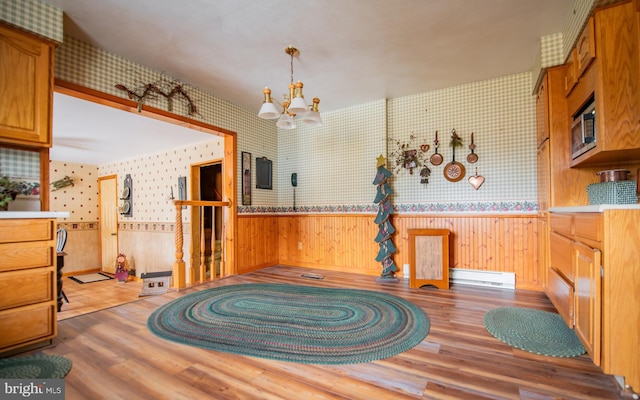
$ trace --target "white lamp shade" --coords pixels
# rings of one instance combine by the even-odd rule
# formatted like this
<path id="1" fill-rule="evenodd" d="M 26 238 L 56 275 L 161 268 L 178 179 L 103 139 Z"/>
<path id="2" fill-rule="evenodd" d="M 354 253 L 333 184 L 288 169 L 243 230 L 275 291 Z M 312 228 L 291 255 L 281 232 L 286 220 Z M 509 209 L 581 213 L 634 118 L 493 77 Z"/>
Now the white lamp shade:
<path id="1" fill-rule="evenodd" d="M 285 129 L 294 129 L 296 126 L 295 120 L 288 114 L 287 113 L 283 113 L 280 117 L 276 124 L 278 128 Z"/>
<path id="2" fill-rule="evenodd" d="M 311 126 L 315 126 L 322 125 L 322 122 L 319 111 L 310 110 L 302 120 L 306 124 Z"/>
<path id="3" fill-rule="evenodd" d="M 262 105 L 258 114 L 259 117 L 265 119 L 273 119 L 278 118 L 281 114 L 276 108 L 274 104 L 271 102 L 264 102 Z"/>
<path id="4" fill-rule="evenodd" d="M 294 97 L 290 104 L 288 108 L 289 112 L 293 113 L 297 115 L 301 116 L 305 115 L 308 111 L 309 107 L 306 103 L 303 97 Z"/>

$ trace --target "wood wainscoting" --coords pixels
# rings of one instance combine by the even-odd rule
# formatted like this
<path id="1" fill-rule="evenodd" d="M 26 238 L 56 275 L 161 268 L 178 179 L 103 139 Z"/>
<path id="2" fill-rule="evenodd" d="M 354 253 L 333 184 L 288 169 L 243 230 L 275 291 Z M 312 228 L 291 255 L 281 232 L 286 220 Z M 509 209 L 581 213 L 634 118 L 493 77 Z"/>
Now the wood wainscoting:
<path id="1" fill-rule="evenodd" d="M 278 264 L 279 262 L 278 216 L 274 214 L 238 214 L 236 235 L 237 239 L 237 273 L 241 274 Z"/>
<path id="2" fill-rule="evenodd" d="M 375 214 L 314 214 L 278 215 L 262 214 L 245 215 L 239 214 L 238 219 L 238 273 L 243 273 L 278 264 L 357 273 L 375 276 L 380 275 L 381 267 L 375 260 L 380 246 L 374 241 L 378 227 L 374 222 Z M 397 249 L 394 259 L 398 268 L 398 274 L 402 275 L 402 266 L 409 263 L 409 250 L 408 229 L 446 229 L 451 232 L 450 255 L 450 267 L 454 268 L 515 273 L 517 289 L 543 290 L 543 281 L 537 253 L 537 217 L 533 215 L 518 215 L 505 214 L 501 215 L 392 215 L 392 222 L 396 230 L 392 240 Z"/>

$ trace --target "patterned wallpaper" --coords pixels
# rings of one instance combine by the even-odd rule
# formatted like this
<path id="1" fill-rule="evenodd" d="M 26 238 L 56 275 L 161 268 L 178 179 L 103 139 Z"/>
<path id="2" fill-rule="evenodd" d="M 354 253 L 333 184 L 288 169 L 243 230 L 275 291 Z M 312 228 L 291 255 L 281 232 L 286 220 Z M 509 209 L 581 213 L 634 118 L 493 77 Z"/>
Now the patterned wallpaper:
<path id="1" fill-rule="evenodd" d="M 0 147 L 0 176 L 8 176 L 20 180 L 40 180 L 40 165 L 39 154 L 38 152 L 26 151 Z"/>
<path id="2" fill-rule="evenodd" d="M 26 151 L 0 147 L 0 176 L 6 176 L 13 179 L 27 184 L 28 195 L 18 194 L 15 200 L 9 203 L 8 208 L 11 211 L 39 211 L 41 207 L 39 192 L 43 189 L 39 188 L 40 182 L 40 161 L 38 152 Z"/>
<path id="3" fill-rule="evenodd" d="M 204 120 L 226 129 L 238 131 L 239 151 L 250 151 L 255 166 L 255 157 L 266 157 L 274 161 L 274 190 L 255 189 L 255 174 L 252 175 L 252 206 L 238 208 L 240 212 L 290 212 L 293 205 L 293 189 L 290 183 L 291 172 L 297 172 L 299 185 L 296 189 L 296 205 L 302 207 L 299 211 L 315 212 L 338 211 L 370 212 L 375 189 L 371 182 L 375 173 L 375 158 L 387 152 L 387 133 L 392 140 L 408 137 L 413 132 L 421 132 L 424 141 L 436 125 L 442 132 L 455 128 L 467 137 L 472 129 L 477 129 L 478 145 L 483 147 L 487 183 L 476 193 L 466 181 L 453 184 L 434 174 L 431 185 L 412 184 L 409 178 L 398 174 L 396 203 L 401 211 L 425 208 L 423 204 L 437 204 L 433 209 L 439 211 L 535 211 L 535 174 L 535 148 L 529 146 L 530 156 L 520 157 L 535 136 L 534 106 L 529 73 L 398 99 L 382 100 L 324 114 L 324 126 L 311 128 L 302 124 L 294 130 L 274 130 L 272 121 L 259 120 L 255 115 L 193 89 Z M 127 71 L 145 69 L 71 38 L 66 38 L 65 45 L 58 50 L 55 76 L 116 95 L 121 95 L 110 83 L 131 79 Z M 166 221 L 172 217 L 172 210 L 161 207 L 170 190 L 166 179 L 175 180 L 179 176 L 151 178 L 149 174 L 143 207 L 134 203 L 134 210 L 145 210 L 133 213 L 136 221 Z M 118 173 L 120 181 L 131 165 L 100 166 L 99 175 Z M 515 165 L 490 164 L 491 157 L 502 151 L 507 155 L 493 158 L 493 162 L 520 159 Z M 156 169 L 163 158 L 149 159 L 142 157 L 149 169 Z M 146 70 L 148 80 L 156 79 L 162 75 Z M 498 174 L 491 178 L 491 172 L 511 169 L 510 175 Z M 423 111 L 426 104 L 433 108 L 428 115 Z M 73 61 L 86 58 L 88 66 Z M 160 99 L 154 106 L 161 108 L 165 106 Z M 520 185 L 513 185 L 517 178 L 522 178 Z M 153 179 L 159 180 L 162 184 L 153 186 Z M 140 177 L 132 176 L 137 183 Z"/>
<path id="4" fill-rule="evenodd" d="M 291 130 L 278 130 L 278 155 L 279 165 L 278 182 L 279 204 L 282 212 L 293 206 L 294 189 L 290 182 L 291 174 L 296 172 L 298 185 L 295 189 L 296 197 L 296 207 L 301 206 L 307 211 L 314 206 L 337 206 L 350 207 L 355 205 L 358 212 L 361 205 L 371 205 L 376 189 L 372 184 L 376 171 L 376 157 L 386 153 L 386 106 L 383 100 L 328 113 L 323 115 L 323 126 L 311 127 L 298 123 L 298 128 Z"/>
<path id="5" fill-rule="evenodd" d="M 572 11 L 564 25 L 563 31 L 555 34 L 541 37 L 540 44 L 532 70 L 533 85 L 536 86 L 541 77 L 541 74 L 545 68 L 562 64 L 567 60 L 574 45 L 577 40 L 579 35 L 586 23 L 587 19 L 594 9 L 621 2 L 626 0 L 575 0 L 572 9 Z"/>
<path id="6" fill-rule="evenodd" d="M 329 113 L 323 116 L 324 125 L 320 127 L 307 127 L 302 124 L 296 129 L 278 132 L 279 188 L 279 207 L 244 207 L 245 212 L 293 212 L 294 189 L 290 183 L 291 173 L 297 173 L 298 185 L 295 189 L 295 204 L 297 212 L 374 212 L 375 187 L 372 183 L 376 172 L 376 158 L 381 154 L 388 155 L 387 168 L 395 173 L 390 181 L 395 193 L 392 201 L 398 212 L 520 212 L 531 213 L 537 210 L 536 191 L 535 101 L 531 94 L 531 73 L 516 75 L 400 98 L 379 101 Z M 409 144 L 409 148 L 418 150 L 421 145 L 430 145 L 430 149 L 421 156 L 423 162 L 433 154 L 433 142 L 435 130 L 439 130 L 440 152 L 445 160 L 439 167 L 422 162 L 411 175 L 405 168 L 396 170 L 392 154 L 399 143 Z M 454 156 L 448 144 L 452 128 L 463 138 L 464 145 L 455 158 L 467 168 L 465 178 L 458 182 L 449 182 L 443 175 L 443 168 Z M 475 165 L 466 161 L 471 132 L 473 132 L 479 160 Z M 467 180 L 478 167 L 478 175 L 485 177 L 485 183 L 476 191 Z M 421 183 L 419 171 L 425 165 L 432 170 L 428 185 Z"/>
<path id="7" fill-rule="evenodd" d="M 55 77 L 60 79 L 71 82 L 119 97 L 127 97 L 123 92 L 115 88 L 115 84 L 120 83 L 132 87 L 136 78 L 146 82 L 152 82 L 162 78 L 173 79 L 160 73 L 117 56 L 65 35 L 64 44 L 56 49 Z M 250 152 L 255 158 L 264 156 L 274 160 L 274 170 L 277 169 L 276 132 L 275 122 L 258 118 L 255 112 L 243 109 L 224 100 L 219 99 L 188 84 L 188 79 L 182 79 L 185 87 L 198 109 L 198 113 L 193 118 L 237 133 L 237 170 L 240 171 L 240 152 L 245 151 Z M 252 194 L 254 203 L 266 205 L 277 205 L 277 191 L 254 190 Z M 166 102 L 162 97 L 144 104 L 168 111 Z M 186 110 L 179 108 L 181 104 L 174 104 L 174 112 L 180 115 L 186 115 Z M 255 173 L 252 178 L 252 186 L 255 187 Z M 239 180 L 237 187 L 240 192 L 241 185 Z M 242 198 L 238 192 L 238 199 Z"/>
<path id="8" fill-rule="evenodd" d="M 131 217 L 119 216 L 119 222 L 175 222 L 175 208 L 169 199 L 172 189 L 175 198 L 178 198 L 178 178 L 182 176 L 188 176 L 191 165 L 210 161 L 221 160 L 223 156 L 223 139 L 217 138 L 210 141 L 189 146 L 177 148 L 168 151 L 146 155 L 111 164 L 107 164 L 98 166 L 98 176 L 117 175 L 118 188 L 121 193 L 126 174 L 130 174 L 133 182 L 132 199 L 133 214 Z M 182 216 L 187 220 L 187 213 Z"/>
<path id="9" fill-rule="evenodd" d="M 300 127 L 291 131 L 278 131 L 273 122 L 256 118 L 255 111 L 243 109 L 188 85 L 188 77 L 174 77 L 183 80 L 201 113 L 196 119 L 236 132 L 238 140 L 238 172 L 240 168 L 240 151 L 250 152 L 253 159 L 264 156 L 272 160 L 274 167 L 274 190 L 255 189 L 255 173 L 252 182 L 252 207 L 239 207 L 239 212 L 287 212 L 292 205 L 294 192 L 289 180 L 292 172 L 298 173 L 299 186 L 295 189 L 296 203 L 305 211 L 369 211 L 376 191 L 372 184 L 376 156 L 392 151 L 396 141 L 408 141 L 412 133 L 420 144 L 431 144 L 435 130 L 440 132 L 445 163 L 451 159 L 450 148 L 444 145 L 450 131 L 455 128 L 467 147 L 471 131 L 475 134 L 479 162 L 468 166 L 465 179 L 455 183 L 446 181 L 442 174 L 443 166 L 433 167 L 429 184 L 421 184 L 419 177 L 402 170 L 391 179 L 396 195 L 394 201 L 400 211 L 428 210 L 473 212 L 482 211 L 535 211 L 535 127 L 532 73 L 525 73 L 402 98 L 382 100 L 322 115 L 325 125 L 316 128 Z M 129 84 L 135 76 L 150 81 L 162 78 L 172 78 L 66 36 L 63 44 L 57 48 L 55 74 L 58 78 L 121 97 L 126 95 L 113 87 L 117 83 Z M 169 186 L 185 170 L 168 173 L 162 166 L 172 158 L 168 154 L 141 156 L 138 160 L 146 163 L 133 180 L 142 183 L 144 195 L 134 207 L 134 218 L 149 221 L 164 221 L 169 217 L 163 205 Z M 578 26 L 584 22 L 578 11 L 571 17 L 562 33 L 542 40 L 540 45 L 556 60 L 561 36 L 564 49 Z M 15 24 L 30 28 L 43 22 L 55 24 L 56 17 L 40 11 L 34 24 L 30 11 L 20 7 L 11 17 Z M 100 175 L 115 173 L 119 176 L 135 169 L 131 163 L 98 167 Z M 466 177 L 474 173 L 477 165 L 479 174 L 487 179 L 477 192 L 467 182 Z M 592 9 L 594 0 L 576 0 L 576 9 Z M 30 8 L 47 8 L 37 0 L 26 0 Z M 166 104 L 160 99 L 152 106 L 167 110 Z M 241 176 L 237 174 L 239 192 Z M 216 152 L 209 149 L 208 158 Z"/>
<path id="10" fill-rule="evenodd" d="M 437 203 L 535 202 L 537 194 L 536 187 L 535 100 L 531 93 L 531 73 L 524 73 L 396 99 L 389 100 L 389 152 L 398 147 L 395 143 L 411 143 L 410 135 L 414 134 L 416 139 L 410 147 L 417 150 L 419 145 L 427 145 L 431 147 L 422 157 L 422 164 L 431 170 L 428 184 L 420 183 L 420 162 L 412 175 L 404 167 L 395 175 L 392 184 L 395 191 L 394 204 Z M 466 175 L 459 182 L 451 182 L 444 178 L 444 167 L 455 157 L 449 142 L 453 128 L 463 141 L 463 146 L 456 149 L 455 160 L 466 167 Z M 435 131 L 438 131 L 439 153 L 445 159 L 438 167 L 426 161 L 434 152 Z M 473 133 L 478 160 L 475 164 L 467 162 L 471 133 Z M 477 175 L 485 177 L 484 185 L 476 191 L 468 181 L 468 177 L 476 174 L 477 167 Z M 396 166 L 391 158 L 389 166 Z"/>
<path id="11" fill-rule="evenodd" d="M 562 32 L 564 37 L 563 46 L 563 60 L 567 60 L 572 48 L 575 44 L 582 29 L 585 25 L 588 18 L 594 9 L 626 1 L 627 0 L 575 0 L 572 13 L 569 17 Z"/>
<path id="12" fill-rule="evenodd" d="M 50 161 L 50 181 L 53 182 L 68 177 L 74 180 L 73 186 L 68 186 L 51 192 L 50 197 L 50 209 L 54 211 L 66 211 L 70 212 L 69 218 L 63 221 L 82 222 L 93 222 L 97 221 L 99 216 L 98 199 L 98 167 L 94 165 L 88 165 L 68 162 L 54 161 Z"/>
<path id="13" fill-rule="evenodd" d="M 63 42 L 63 11 L 40 0 L 2 0 L 0 3 L 0 20 L 4 21 L 8 23 L 59 43 Z"/>

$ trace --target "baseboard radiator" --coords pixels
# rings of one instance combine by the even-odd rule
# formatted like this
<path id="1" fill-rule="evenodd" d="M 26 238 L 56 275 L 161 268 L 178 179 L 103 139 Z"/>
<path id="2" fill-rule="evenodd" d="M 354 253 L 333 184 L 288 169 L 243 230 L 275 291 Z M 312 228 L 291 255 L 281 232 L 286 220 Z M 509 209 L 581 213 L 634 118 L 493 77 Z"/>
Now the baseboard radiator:
<path id="1" fill-rule="evenodd" d="M 463 284 L 498 288 L 515 289 L 515 273 L 489 271 L 477 270 L 471 270 L 455 268 L 450 268 L 450 284 Z"/>

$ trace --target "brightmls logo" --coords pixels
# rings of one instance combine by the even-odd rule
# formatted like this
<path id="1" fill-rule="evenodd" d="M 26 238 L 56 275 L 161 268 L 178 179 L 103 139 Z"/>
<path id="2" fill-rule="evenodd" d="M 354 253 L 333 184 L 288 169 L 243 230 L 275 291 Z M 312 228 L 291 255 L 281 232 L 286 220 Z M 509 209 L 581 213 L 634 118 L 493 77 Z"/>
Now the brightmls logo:
<path id="1" fill-rule="evenodd" d="M 19 394 L 23 397 L 29 397 L 33 394 L 44 394 L 44 385 L 42 384 L 37 385 L 32 382 L 26 385 L 21 384 L 17 385 L 10 385 L 7 381 L 4 384 L 4 394 Z"/>
<path id="2" fill-rule="evenodd" d="M 0 391 L 0 400 L 25 399 L 24 398 L 54 400 L 64 400 L 64 379 L 43 379 L 39 380 L 21 379 L 7 379 L 5 380 L 0 380 L 1 384 Z"/>

